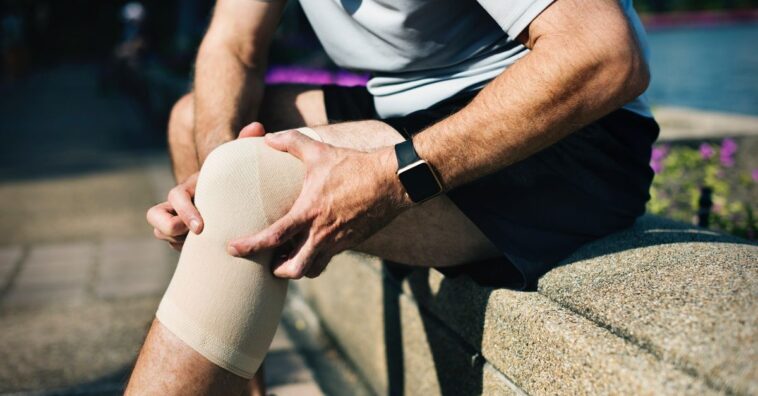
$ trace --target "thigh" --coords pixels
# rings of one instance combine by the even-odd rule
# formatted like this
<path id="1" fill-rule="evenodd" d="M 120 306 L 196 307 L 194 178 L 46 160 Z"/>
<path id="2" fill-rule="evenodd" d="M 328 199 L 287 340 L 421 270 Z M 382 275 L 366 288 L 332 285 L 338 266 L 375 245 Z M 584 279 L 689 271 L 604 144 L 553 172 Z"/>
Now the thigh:
<path id="1" fill-rule="evenodd" d="M 317 86 L 297 84 L 279 84 L 266 86 L 263 99 L 256 118 L 263 124 L 267 131 L 277 131 L 295 128 L 303 126 L 314 126 L 327 124 L 327 120 L 322 89 Z"/>
<path id="2" fill-rule="evenodd" d="M 477 227 L 447 196 L 442 195 L 408 210 L 355 249 L 370 254 L 404 264 L 433 267 L 452 266 L 473 261 L 502 256 L 500 252 Z M 373 120 L 347 122 L 325 126 L 327 119 L 323 91 L 317 87 L 301 85 L 276 85 L 267 87 L 259 118 L 269 131 L 273 131 L 308 126 L 316 130 L 325 142 L 331 145 L 367 151 L 401 142 L 403 138 L 397 131 L 384 122 Z"/>
<path id="3" fill-rule="evenodd" d="M 407 210 L 393 221 L 355 249 L 367 253 L 400 263 L 419 266 L 436 267 L 452 266 L 479 260 L 502 256 L 502 254 L 477 227 L 447 196 L 441 195 Z M 401 142 L 403 138 L 400 134 L 388 125 L 380 121 L 370 120 L 343 123 L 314 128 L 327 144 L 367 151 Z"/>

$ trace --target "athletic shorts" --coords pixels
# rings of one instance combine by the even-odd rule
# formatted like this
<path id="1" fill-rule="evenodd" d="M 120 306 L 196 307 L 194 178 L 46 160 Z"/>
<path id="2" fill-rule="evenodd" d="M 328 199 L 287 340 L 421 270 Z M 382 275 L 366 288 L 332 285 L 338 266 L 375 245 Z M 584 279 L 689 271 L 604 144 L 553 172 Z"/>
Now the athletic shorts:
<path id="1" fill-rule="evenodd" d="M 490 175 L 454 189 L 446 193 L 457 206 L 503 254 L 502 258 L 437 269 L 449 276 L 467 274 L 480 285 L 530 291 L 536 288 L 539 277 L 556 266 L 582 245 L 632 225 L 637 217 L 644 213 L 653 173 L 649 165 L 652 145 L 660 130 L 655 120 L 620 108 L 530 157 Z M 401 117 L 381 118 L 377 116 L 372 97 L 365 87 L 323 86 L 326 114 L 330 123 L 364 120 L 381 120 L 408 138 L 464 107 L 478 92 L 463 93 L 427 108 Z"/>

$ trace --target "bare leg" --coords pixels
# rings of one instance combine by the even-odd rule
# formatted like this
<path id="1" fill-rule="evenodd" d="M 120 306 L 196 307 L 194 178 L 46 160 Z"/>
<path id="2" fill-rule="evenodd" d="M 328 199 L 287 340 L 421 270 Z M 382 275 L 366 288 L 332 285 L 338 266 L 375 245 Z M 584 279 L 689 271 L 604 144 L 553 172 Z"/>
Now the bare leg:
<path id="1" fill-rule="evenodd" d="M 327 120 L 323 103 L 323 94 L 321 90 L 306 86 L 296 85 L 281 85 L 267 88 L 260 111 L 260 120 L 268 130 L 274 131 L 287 129 L 305 125 L 311 126 L 326 124 Z M 177 182 L 181 182 L 191 175 L 199 171 L 200 166 L 195 145 L 194 132 L 193 98 L 192 94 L 187 94 L 177 101 L 172 110 L 168 127 L 168 138 L 170 154 L 174 176 Z M 261 368 L 253 379 L 249 381 L 244 393 L 253 396 L 261 396 L 265 394 L 264 370 L 261 364 Z M 157 322 L 153 326 L 162 337 L 155 342 L 162 340 L 171 341 L 175 344 L 182 342 Z"/>
<path id="2" fill-rule="evenodd" d="M 261 106 L 259 120 L 268 131 L 276 131 L 305 126 L 325 125 L 327 121 L 323 100 L 323 92 L 313 87 L 301 85 L 282 85 L 267 87 Z M 193 94 L 189 93 L 179 99 L 172 109 L 168 125 L 168 135 L 169 151 L 175 178 L 179 183 L 191 175 L 199 171 L 200 167 L 194 136 Z"/>
<path id="3" fill-rule="evenodd" d="M 204 357 L 190 348 L 156 320 L 152 325 L 140 354 L 138 362 L 130 379 L 125 395 L 199 395 L 203 394 L 222 395 L 240 394 L 245 385 L 246 380 L 208 362 Z"/>
<path id="4" fill-rule="evenodd" d="M 359 250 L 403 263 L 426 266 L 453 265 L 468 261 L 496 256 L 500 253 L 447 197 L 441 196 L 422 205 L 411 209 L 359 247 Z M 141 394 L 238 394 L 245 388 L 246 380 L 220 368 L 193 350 L 164 327 L 160 322 L 156 321 L 151 329 L 129 385 L 129 390 Z M 392 144 L 400 140 L 400 136 L 391 128 L 376 120 L 343 124 L 327 129 L 315 128 L 326 142 L 338 146 L 366 149 Z"/>

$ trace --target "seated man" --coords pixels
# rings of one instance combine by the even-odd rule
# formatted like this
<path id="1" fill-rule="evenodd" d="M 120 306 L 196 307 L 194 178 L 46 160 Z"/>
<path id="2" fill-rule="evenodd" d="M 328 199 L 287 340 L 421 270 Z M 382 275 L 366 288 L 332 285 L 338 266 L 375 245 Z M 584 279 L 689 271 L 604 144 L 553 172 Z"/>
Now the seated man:
<path id="1" fill-rule="evenodd" d="M 268 45 L 282 11 L 283 1 L 220 0 L 198 54 L 193 93 L 179 100 L 172 113 L 168 134 L 175 175 L 180 184 L 147 214 L 156 234 L 183 253 L 140 355 L 127 391 L 136 394 L 240 394 L 258 370 L 279 320 L 288 279 L 318 276 L 337 252 L 353 249 L 409 265 L 436 267 L 449 274 L 467 273 L 483 284 L 520 289 L 534 288 L 539 277 L 580 245 L 631 225 L 644 210 L 653 173 L 648 166 L 651 145 L 659 132 L 642 95 L 649 82 L 644 33 L 629 0 L 434 0 L 300 0 L 327 53 L 342 67 L 371 71 L 373 77 L 366 88 L 283 86 L 263 88 Z"/>

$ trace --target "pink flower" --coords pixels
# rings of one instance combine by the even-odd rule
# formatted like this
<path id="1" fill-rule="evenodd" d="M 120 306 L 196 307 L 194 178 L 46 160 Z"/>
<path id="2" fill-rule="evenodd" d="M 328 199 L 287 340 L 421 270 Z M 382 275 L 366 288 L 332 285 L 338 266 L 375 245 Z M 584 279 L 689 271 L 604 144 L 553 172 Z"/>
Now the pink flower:
<path id="1" fill-rule="evenodd" d="M 650 165 L 652 169 L 656 174 L 660 173 L 663 169 L 663 161 L 666 157 L 668 155 L 669 147 L 668 145 L 660 145 L 662 146 L 657 146 L 652 149 Z"/>
<path id="2" fill-rule="evenodd" d="M 733 154 L 737 152 L 738 146 L 735 140 L 730 138 L 727 138 L 722 141 L 721 149 L 723 154 L 724 153 Z"/>
<path id="3" fill-rule="evenodd" d="M 659 174 L 663 169 L 663 166 L 661 162 L 659 161 L 651 161 L 650 166 L 652 170 L 653 170 L 655 174 Z"/>
<path id="4" fill-rule="evenodd" d="M 706 160 L 710 159 L 713 155 L 714 151 L 711 145 L 706 143 L 702 143 L 700 146 L 699 151 L 702 159 Z"/>
<path id="5" fill-rule="evenodd" d="M 725 138 L 722 142 L 720 154 L 720 161 L 723 166 L 727 167 L 731 167 L 735 165 L 734 155 L 738 149 L 738 145 L 734 140 L 730 138 Z"/>
<path id="6" fill-rule="evenodd" d="M 722 153 L 720 157 L 720 162 L 723 166 L 728 168 L 734 166 L 735 162 L 733 155 L 725 155 Z"/>
<path id="7" fill-rule="evenodd" d="M 756 168 L 752 170 L 751 175 L 753 181 L 757 183 L 758 183 L 758 168 Z"/>
<path id="8" fill-rule="evenodd" d="M 662 146 L 657 146 L 653 148 L 651 156 L 652 161 L 662 161 L 668 155 L 669 147 L 668 145 L 660 145 Z"/>

